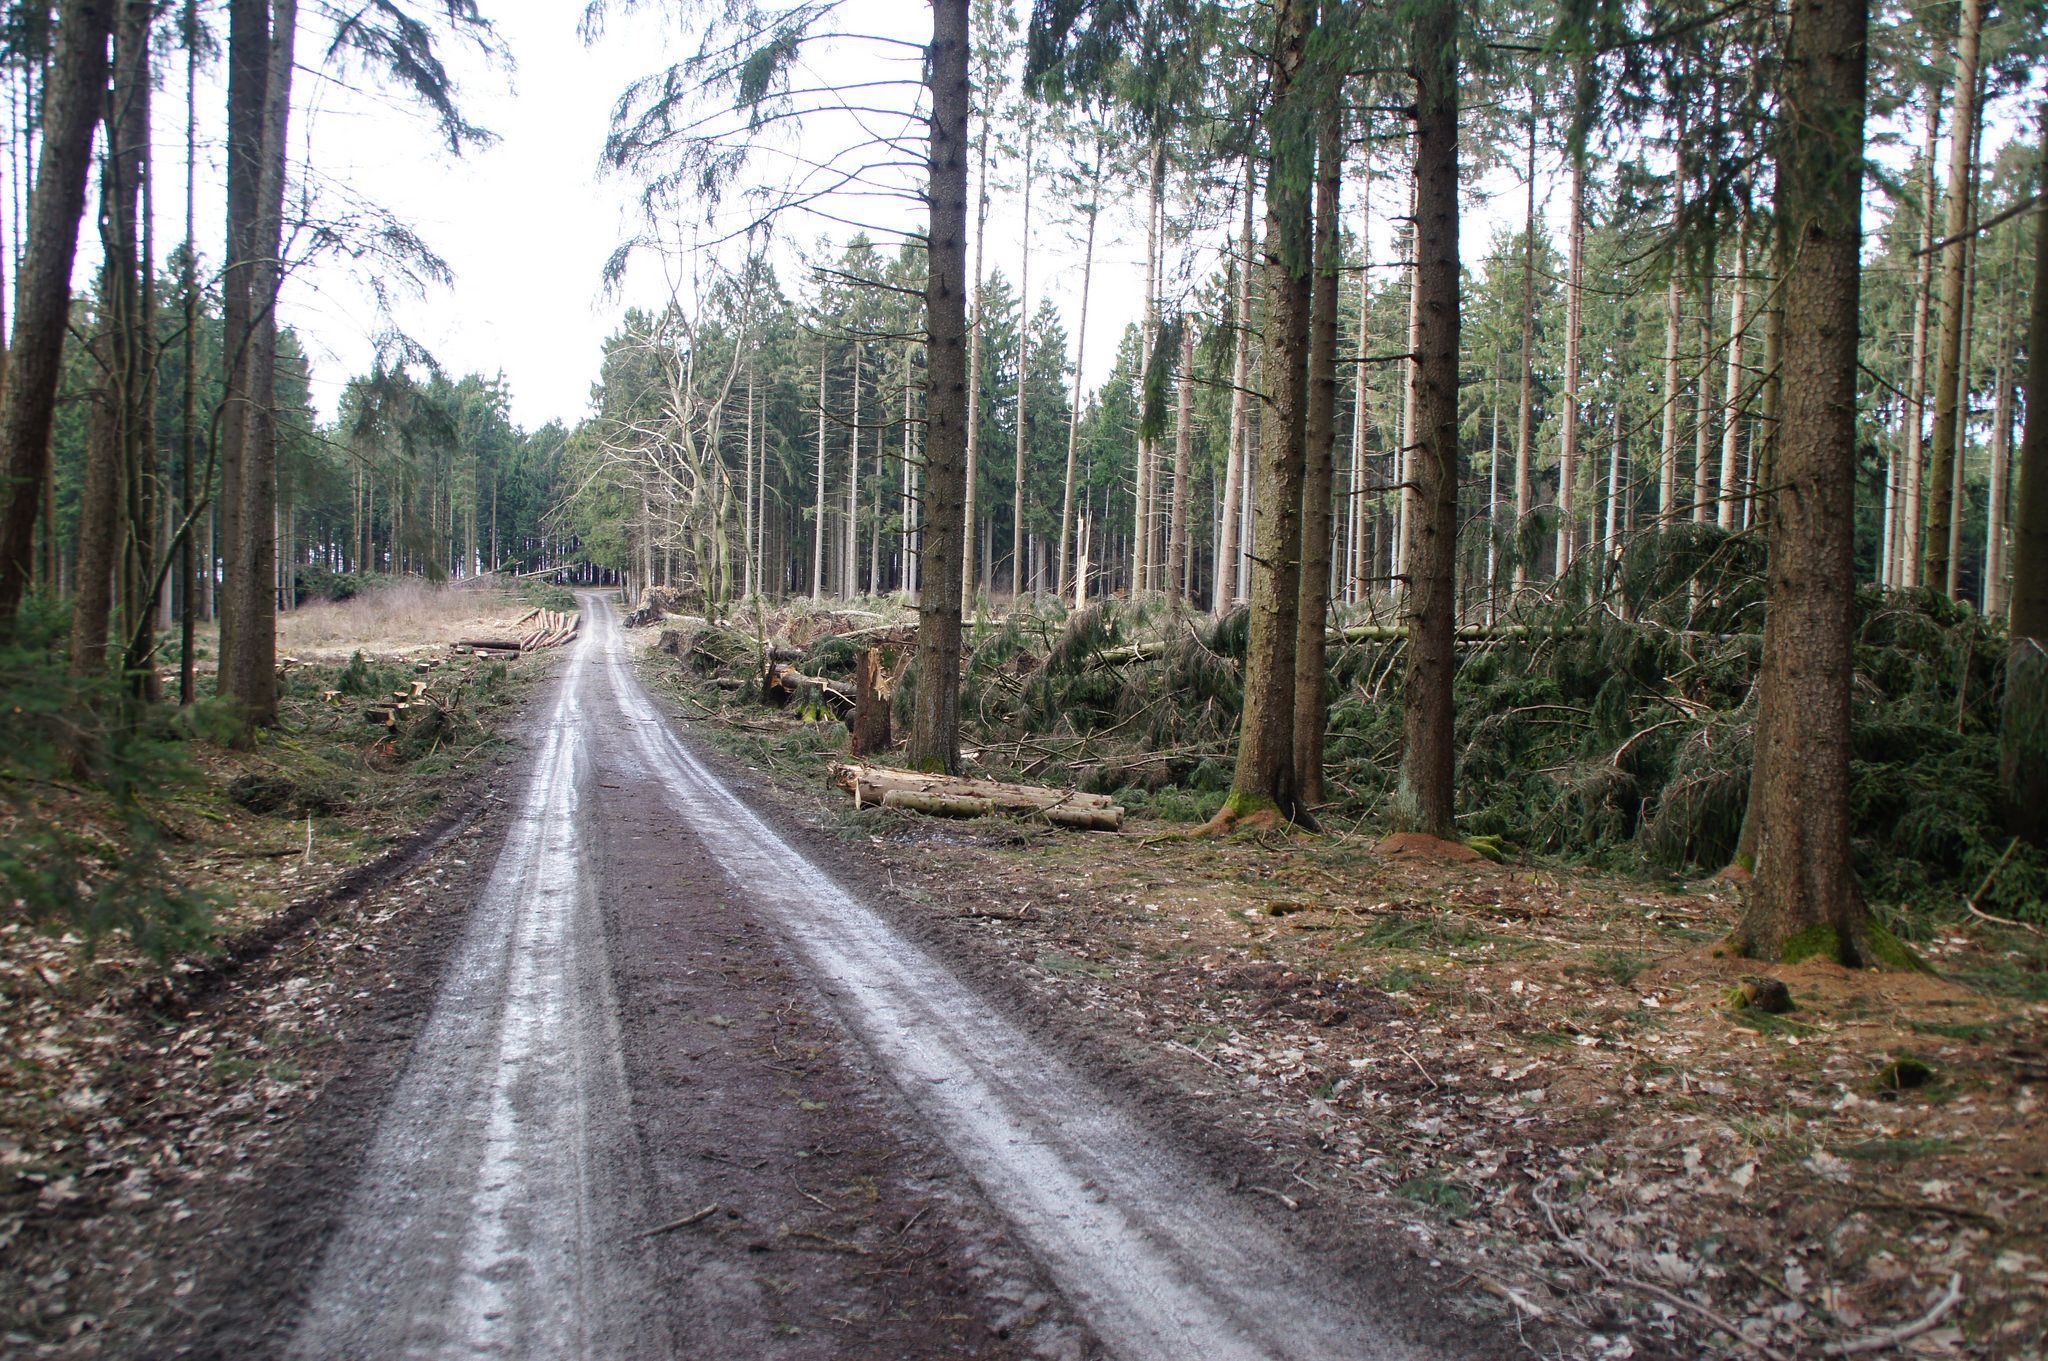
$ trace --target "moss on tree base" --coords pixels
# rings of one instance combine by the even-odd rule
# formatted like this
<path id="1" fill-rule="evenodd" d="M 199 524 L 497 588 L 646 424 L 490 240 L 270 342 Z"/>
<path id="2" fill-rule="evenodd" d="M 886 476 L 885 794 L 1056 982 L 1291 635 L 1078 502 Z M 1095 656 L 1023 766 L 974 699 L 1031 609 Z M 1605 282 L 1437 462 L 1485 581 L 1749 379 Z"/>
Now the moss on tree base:
<path id="1" fill-rule="evenodd" d="M 1220 837 L 1247 831 L 1278 831 L 1291 824 L 1277 803 L 1269 797 L 1233 791 L 1215 815 L 1189 835 L 1196 837 Z"/>
<path id="2" fill-rule="evenodd" d="M 1846 967 L 1885 968 L 1906 971 L 1932 972 L 1927 963 L 1894 934 L 1876 922 L 1869 922 L 1854 943 L 1844 942 L 1836 927 L 1824 924 L 1809 927 L 1786 938 L 1776 952 L 1778 963 L 1794 964 L 1821 956 Z M 1739 937 L 1734 943 L 1735 954 L 1763 958 Z"/>

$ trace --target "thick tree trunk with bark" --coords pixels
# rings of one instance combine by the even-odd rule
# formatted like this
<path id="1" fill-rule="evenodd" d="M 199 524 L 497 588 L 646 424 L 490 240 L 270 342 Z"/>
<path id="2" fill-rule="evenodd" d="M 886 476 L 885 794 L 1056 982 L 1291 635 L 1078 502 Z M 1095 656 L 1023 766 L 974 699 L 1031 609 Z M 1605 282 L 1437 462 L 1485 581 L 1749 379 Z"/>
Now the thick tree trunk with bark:
<path id="1" fill-rule="evenodd" d="M 2048 202 L 2036 208 L 2036 254 L 2027 345 L 2026 422 L 2018 456 L 2018 485 L 2012 531 L 2012 573 L 2010 611 L 2010 644 L 2001 735 L 2001 775 L 2009 829 L 2037 845 L 2048 845 Z M 2042 161 L 2043 183 L 2048 185 L 2048 134 L 2044 134 Z"/>
<path id="2" fill-rule="evenodd" d="M 108 48 L 117 0 L 66 0 L 58 13 L 54 55 L 43 91 L 43 134 L 20 266 L 16 272 L 14 313 L 4 403 L 0 403 L 0 458 L 5 458 L 5 510 L 0 519 L 0 631 L 9 631 L 34 570 L 36 523 L 51 469 L 50 440 L 71 298 L 71 281 L 93 141 L 108 73 Z"/>
<path id="3" fill-rule="evenodd" d="M 247 586 L 253 563 L 245 555 L 253 541 L 245 526 L 251 370 L 249 357 L 255 346 L 255 297 L 263 154 L 263 118 L 266 101 L 270 45 L 268 0 L 229 0 L 226 247 L 221 278 L 223 325 L 223 397 L 217 425 L 220 448 L 219 551 L 221 568 L 217 689 L 222 696 L 234 696 L 242 665 L 242 634 L 248 624 Z"/>
<path id="4" fill-rule="evenodd" d="M 1327 709 L 1325 640 L 1331 571 L 1339 281 L 1341 273 L 1339 217 L 1343 151 L 1341 98 L 1330 98 L 1317 116 L 1314 218 L 1314 264 L 1307 372 L 1301 561 L 1294 670 L 1293 757 L 1296 796 L 1303 807 L 1312 811 L 1324 801 L 1323 764 Z"/>
<path id="5" fill-rule="evenodd" d="M 1447 0 L 1428 0 L 1413 19 L 1413 56 L 1417 95 L 1416 136 L 1418 315 L 1415 379 L 1416 428 L 1411 437 L 1416 501 L 1408 548 L 1409 584 L 1404 611 L 1408 637 L 1403 704 L 1403 749 L 1391 816 L 1395 828 L 1454 838 L 1454 721 L 1453 704 L 1457 498 L 1461 464 L 1457 433 L 1460 331 L 1457 9 Z"/>
<path id="6" fill-rule="evenodd" d="M 1940 328 L 1937 341 L 1933 425 L 1927 453 L 1929 479 L 1923 559 L 1925 583 L 1953 595 L 1949 582 L 1951 571 L 1951 522 L 1955 512 L 1957 453 L 1961 435 L 1959 415 L 1969 242 L 1961 239 L 1968 230 L 1972 205 L 1970 168 L 1976 128 L 1977 77 L 1983 10 L 1982 0 L 1962 0 L 1955 66 L 1955 109 L 1952 123 L 1944 238 L 1955 240 L 1941 252 Z"/>
<path id="7" fill-rule="evenodd" d="M 222 682 L 249 722 L 267 726 L 275 721 L 277 708 L 275 623 L 277 611 L 277 541 L 276 304 L 282 277 L 283 210 L 288 166 L 290 97 L 295 58 L 297 0 L 273 0 L 260 128 L 260 168 L 250 281 L 250 339 L 246 351 L 246 431 L 242 454 L 240 536 L 230 545 L 240 582 L 233 594 L 238 615 L 235 652 L 222 648 Z"/>
<path id="8" fill-rule="evenodd" d="M 969 106 L 967 0 L 933 0 L 933 34 L 925 74 L 933 96 L 929 161 L 927 421 L 925 496 L 921 526 L 923 576 L 916 653 L 916 679 L 908 757 L 912 767 L 930 773 L 957 773 L 963 546 L 966 538 L 965 497 L 969 377 L 966 350 L 966 145 Z"/>
<path id="9" fill-rule="evenodd" d="M 1249 634 L 1238 754 L 1231 793 L 1211 826 L 1219 831 L 1241 821 L 1301 817 L 1292 765 L 1296 632 L 1300 576 L 1301 519 L 1312 258 L 1310 197 L 1315 146 L 1299 83 L 1315 7 L 1312 0 L 1277 0 L 1265 119 L 1273 162 L 1266 195 L 1265 238 L 1261 247 L 1266 299 L 1264 382 L 1266 409 L 1253 471 L 1256 551 L 1252 561 Z"/>
<path id="10" fill-rule="evenodd" d="M 142 454 L 138 425 L 143 413 L 146 319 L 141 314 L 142 263 L 138 260 L 142 150 L 146 146 L 147 52 L 148 7 L 124 0 L 116 31 L 112 82 L 104 102 L 99 215 L 101 257 L 98 330 L 90 345 L 98 378 L 87 419 L 87 439 L 77 527 L 77 590 L 73 605 L 69 668 L 75 677 L 95 676 L 104 670 L 116 602 L 132 605 L 138 575 L 127 560 L 134 525 L 127 511 Z"/>
<path id="11" fill-rule="evenodd" d="M 1777 169 L 1777 213 L 1787 232 L 1783 409 L 1769 510 L 1771 537 L 1755 763 L 1756 876 L 1732 942 L 1738 953 L 1771 960 L 1825 954 L 1851 966 L 1872 963 L 1874 941 L 1854 875 L 1849 832 L 1850 739 L 1860 211 L 1867 54 L 1867 0 L 1798 0 L 1792 11 L 1783 122 Z"/>

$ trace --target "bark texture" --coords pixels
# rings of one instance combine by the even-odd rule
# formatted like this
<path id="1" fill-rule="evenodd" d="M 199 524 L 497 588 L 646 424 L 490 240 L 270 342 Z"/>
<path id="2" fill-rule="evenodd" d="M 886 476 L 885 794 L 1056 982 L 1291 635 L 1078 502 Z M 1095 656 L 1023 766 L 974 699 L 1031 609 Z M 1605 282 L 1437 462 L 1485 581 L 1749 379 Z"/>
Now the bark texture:
<path id="1" fill-rule="evenodd" d="M 1976 125 L 1977 73 L 1983 10 L 1982 0 L 1962 0 L 1955 66 L 1955 109 L 1951 134 L 1944 239 L 1954 240 L 1941 253 L 1940 327 L 1937 339 L 1933 426 L 1927 452 L 1929 482 L 1923 559 L 1925 584 L 1950 593 L 1951 523 L 1954 513 L 1964 331 L 1969 243 L 1960 239 L 1968 230 L 1972 204 L 1970 164 Z"/>
<path id="2" fill-rule="evenodd" d="M 1292 760 L 1296 636 L 1301 550 L 1301 499 L 1312 259 L 1310 197 L 1313 172 L 1314 135 L 1302 115 L 1299 84 L 1314 7 L 1311 0 L 1277 0 L 1265 122 L 1270 136 L 1273 170 L 1268 183 L 1262 260 L 1266 300 L 1264 363 L 1266 412 L 1253 468 L 1255 552 L 1252 559 L 1249 632 L 1239 749 L 1231 793 L 1216 822 L 1223 825 L 1244 818 L 1299 815 Z"/>
<path id="3" fill-rule="evenodd" d="M 54 57 L 44 86 L 42 139 L 16 287 L 4 404 L 0 404 L 0 458 L 5 458 L 5 512 L 0 518 L 0 630 L 10 630 L 34 569 L 36 523 L 50 469 L 50 439 L 70 305 L 71 281 L 95 128 L 100 119 L 116 0 L 66 0 L 58 14 Z"/>
<path id="4" fill-rule="evenodd" d="M 1752 809 L 1756 822 L 1756 875 L 1733 945 L 1742 954 L 1777 960 L 1823 953 L 1851 966 L 1869 963 L 1872 939 L 1851 862 L 1848 805 L 1852 666 L 1853 536 L 1859 276 L 1858 252 L 1866 77 L 1867 0 L 1799 0 L 1792 11 L 1786 104 L 1778 161 L 1777 213 L 1787 232 L 1783 408 L 1770 503 L 1771 537 Z"/>
<path id="5" fill-rule="evenodd" d="M 2048 845 L 2048 203 L 2036 209 L 2036 255 L 2027 345 L 2026 422 L 2018 454 L 2018 486 L 2013 520 L 2009 658 L 2002 730 L 2001 772 L 2010 829 L 2037 845 Z M 2048 175 L 2048 135 L 2044 135 L 2043 170 Z"/>
<path id="6" fill-rule="evenodd" d="M 916 682 L 908 756 L 915 769 L 957 774 L 965 497 L 968 391 L 966 301 L 966 147 L 969 104 L 967 0 L 933 0 L 933 34 L 925 74 L 933 96 L 929 161 L 927 421 L 925 495 L 921 527 L 922 575 L 916 655 Z"/>
<path id="7" fill-rule="evenodd" d="M 1417 339 L 1414 384 L 1415 429 L 1409 441 L 1414 450 L 1415 514 L 1411 517 L 1404 616 L 1408 633 L 1403 705 L 1404 742 L 1392 813 L 1395 829 L 1453 838 L 1454 718 L 1452 700 L 1458 483 L 1461 463 L 1457 434 L 1460 331 L 1457 9 L 1447 0 L 1432 0 L 1415 15 L 1413 45 L 1416 88 Z"/>
<path id="8" fill-rule="evenodd" d="M 1296 634 L 1293 761 L 1297 798 L 1309 810 L 1324 802 L 1323 765 L 1327 711 L 1325 629 L 1329 610 L 1333 530 L 1332 504 L 1337 380 L 1338 287 L 1341 268 L 1339 222 L 1343 147 L 1341 100 L 1330 99 L 1318 114 L 1314 211 L 1314 268 L 1307 372 L 1301 566 Z"/>

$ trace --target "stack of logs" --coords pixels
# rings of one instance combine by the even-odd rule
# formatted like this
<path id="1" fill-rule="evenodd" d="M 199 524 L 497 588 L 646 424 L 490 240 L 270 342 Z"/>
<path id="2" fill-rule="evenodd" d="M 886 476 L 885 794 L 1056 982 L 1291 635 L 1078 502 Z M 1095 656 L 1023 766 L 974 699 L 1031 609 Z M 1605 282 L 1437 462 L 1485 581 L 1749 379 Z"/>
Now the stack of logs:
<path id="1" fill-rule="evenodd" d="M 1107 796 L 970 778 L 927 774 L 847 762 L 831 767 L 835 784 L 853 794 L 857 805 L 874 804 L 939 816 L 977 817 L 1000 813 L 1039 815 L 1055 825 L 1084 830 L 1119 831 L 1124 810 Z"/>
<path id="2" fill-rule="evenodd" d="M 451 645 L 454 653 L 484 656 L 514 655 L 556 646 L 575 639 L 580 626 L 580 614 L 563 614 L 537 607 L 516 621 L 514 627 L 521 630 L 518 637 L 510 639 L 467 639 Z"/>

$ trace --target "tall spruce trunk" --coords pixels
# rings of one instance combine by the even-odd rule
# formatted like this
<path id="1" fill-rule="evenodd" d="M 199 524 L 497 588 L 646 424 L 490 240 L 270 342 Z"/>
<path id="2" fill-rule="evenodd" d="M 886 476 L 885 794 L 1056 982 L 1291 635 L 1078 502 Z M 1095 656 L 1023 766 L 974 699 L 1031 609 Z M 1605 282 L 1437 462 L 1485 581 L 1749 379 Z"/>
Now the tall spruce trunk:
<path id="1" fill-rule="evenodd" d="M 1666 290 L 1666 328 L 1663 370 L 1662 415 L 1658 493 L 1658 514 L 1661 520 L 1675 518 L 1678 512 L 1677 487 L 1679 412 L 1679 341 L 1682 325 L 1682 290 L 1678 262 L 1674 257 Z"/>
<path id="2" fill-rule="evenodd" d="M 1418 363 L 1420 349 L 1421 311 L 1420 250 L 1419 237 L 1411 225 L 1408 246 L 1410 258 L 1407 321 L 1408 359 L 1402 364 L 1402 416 L 1396 456 L 1397 514 L 1392 534 L 1392 593 L 1397 601 L 1405 593 L 1410 567 L 1408 557 L 1417 498 L 1416 478 Z M 1420 220 L 1419 189 L 1420 176 L 1411 171 L 1411 224 Z"/>
<path id="3" fill-rule="evenodd" d="M 1341 95 L 1326 100 L 1317 117 L 1314 216 L 1314 269 L 1307 367 L 1301 561 L 1294 672 L 1293 763 L 1297 800 L 1310 811 L 1324 802 L 1323 759 L 1327 711 L 1325 637 L 1330 602 L 1339 283 L 1341 271 L 1339 218 L 1343 151 Z"/>
<path id="4" fill-rule="evenodd" d="M 1245 585 L 1238 570 L 1240 555 L 1239 531 L 1242 514 L 1245 433 L 1250 376 L 1251 294 L 1254 201 L 1256 197 L 1256 162 L 1248 155 L 1245 162 L 1233 339 L 1232 388 L 1226 456 L 1224 497 L 1218 532 L 1218 547 L 1212 609 L 1218 616 L 1245 596 Z"/>
<path id="5" fill-rule="evenodd" d="M 921 529 L 923 567 L 908 762 L 914 769 L 951 773 L 958 771 L 962 564 L 968 523 L 965 515 L 967 424 L 970 385 L 966 349 L 966 143 L 969 106 L 967 0 L 933 0 L 933 36 L 925 68 L 932 99 L 928 171 L 927 420 L 925 495 Z"/>
<path id="6" fill-rule="evenodd" d="M 2018 458 L 2018 486 L 2013 520 L 2009 652 L 2001 733 L 2001 779 L 2008 829 L 2038 846 L 2048 845 L 2048 202 L 2036 207 L 2035 260 L 2027 344 L 2026 421 Z M 2048 186 L 2048 132 L 2043 135 L 2041 183 Z"/>
<path id="7" fill-rule="evenodd" d="M 181 23 L 181 39 L 186 47 L 185 200 L 184 252 L 181 264 L 180 288 L 183 310 L 179 502 L 184 521 L 179 549 L 180 706 L 189 705 L 196 700 L 196 631 L 200 608 L 197 549 L 198 527 L 191 520 L 211 505 L 211 470 L 196 476 L 198 407 L 197 388 L 198 323 L 200 304 L 196 267 L 196 216 L 197 74 L 199 45 L 197 0 L 185 0 Z"/>
<path id="8" fill-rule="evenodd" d="M 849 600 L 860 594 L 858 568 L 859 542 L 858 505 L 861 461 L 860 430 L 860 412 L 862 392 L 862 348 L 857 338 L 853 344 L 850 405 L 847 484 L 846 488 L 844 530 L 840 546 L 840 596 Z"/>
<path id="9" fill-rule="evenodd" d="M 1941 119 L 1943 85 L 1938 82 L 1929 90 L 1923 161 L 1920 244 L 1916 263 L 1913 321 L 1909 355 L 1906 454 L 1898 512 L 1899 524 L 1892 585 L 1909 589 L 1919 585 L 1922 550 L 1922 510 L 1926 408 L 1926 376 L 1937 191 L 1935 168 Z"/>
<path id="10" fill-rule="evenodd" d="M 1970 174 L 1977 115 L 1977 85 L 1983 0 L 1962 0 L 1955 64 L 1955 106 L 1951 132 L 1944 238 L 1953 241 L 1941 251 L 1940 325 L 1936 347 L 1933 424 L 1927 454 L 1929 479 L 1922 559 L 1926 584 L 1950 594 L 1951 522 L 1955 513 L 1957 452 L 1960 442 L 1959 398 L 1962 385 L 1962 356 L 1969 242 L 1962 240 L 1969 226 L 1972 204 Z"/>
<path id="11" fill-rule="evenodd" d="M 131 309 L 122 330 L 124 387 L 122 408 L 128 532 L 126 537 L 122 668 L 132 695 L 149 702 L 161 701 L 162 688 L 156 665 L 159 608 L 171 562 L 158 560 L 169 539 L 164 517 L 169 504 L 159 476 L 156 415 L 159 371 L 154 233 L 151 30 L 156 8 L 152 0 L 131 0 L 118 23 L 115 49 L 117 94 L 124 128 L 122 154 L 129 198 L 122 238 Z M 118 87 L 124 80 L 132 94 L 123 98 Z"/>
<path id="12" fill-rule="evenodd" d="M 821 333 L 819 356 L 816 435 L 814 519 L 812 542 L 812 575 L 810 596 L 813 601 L 821 599 L 824 591 L 825 535 L 827 521 L 826 418 L 827 386 L 827 351 L 824 338 Z"/>
<path id="13" fill-rule="evenodd" d="M 1558 514 L 1555 548 L 1558 575 L 1563 576 L 1576 550 L 1575 494 L 1579 463 L 1579 392 L 1583 320 L 1585 167 L 1583 153 L 1575 148 L 1572 156 L 1568 240 L 1566 347 L 1559 469 Z"/>
<path id="14" fill-rule="evenodd" d="M 1365 159 L 1361 201 L 1359 295 L 1358 355 L 1353 374 L 1353 423 L 1351 435 L 1351 472 L 1348 511 L 1349 529 L 1348 599 L 1355 602 L 1366 598 L 1369 589 L 1366 544 L 1367 435 L 1369 396 L 1369 361 L 1371 301 L 1371 204 L 1373 185 L 1372 162 L 1369 153 Z"/>
<path id="15" fill-rule="evenodd" d="M 87 409 L 85 454 L 78 504 L 75 553 L 75 577 L 69 645 L 69 674 L 80 678 L 98 676 L 105 667 L 113 596 L 114 569 L 117 552 L 122 453 L 121 401 L 117 389 L 114 330 L 120 323 L 114 317 L 103 317 L 100 331 L 90 346 L 101 378 Z M 117 286 L 111 269 L 102 269 L 102 292 Z"/>
<path id="16" fill-rule="evenodd" d="M 1301 567 L 1301 522 L 1313 252 L 1310 193 L 1314 170 L 1314 137 L 1300 84 L 1308 36 L 1314 21 L 1315 0 L 1276 0 L 1265 117 L 1272 162 L 1267 191 L 1262 263 L 1265 280 L 1264 386 L 1266 411 L 1253 470 L 1256 553 L 1252 558 L 1249 631 L 1239 746 L 1231 793 L 1211 826 L 1220 830 L 1245 820 L 1301 819 L 1292 761 L 1295 660 Z"/>
<path id="17" fill-rule="evenodd" d="M 1714 406 L 1712 373 L 1713 367 L 1716 267 L 1716 252 L 1710 240 L 1700 280 L 1700 313 L 1698 325 L 1699 364 L 1695 388 L 1695 415 L 1691 516 L 1695 523 L 1708 523 L 1713 517 L 1712 417 Z"/>
<path id="18" fill-rule="evenodd" d="M 216 426 L 220 448 L 219 551 L 221 566 L 217 687 L 221 697 L 236 698 L 244 667 L 242 635 L 249 624 L 248 586 L 253 564 L 245 555 L 253 546 L 253 534 L 245 530 L 251 367 L 249 359 L 256 342 L 254 308 L 263 154 L 263 128 L 270 46 L 268 0 L 230 0 L 229 12 L 226 183 L 226 246 L 221 279 L 223 326 L 223 398 Z"/>
<path id="19" fill-rule="evenodd" d="M 981 358 L 985 303 L 986 225 L 990 201 L 989 164 L 990 120 L 984 119 L 977 139 L 978 195 L 974 240 L 975 254 L 971 326 L 968 339 L 963 496 L 963 533 L 959 547 L 963 600 L 975 600 L 977 566 L 973 531 L 977 521 L 980 392 L 982 367 Z M 939 17 L 934 13 L 935 32 Z"/>
<path id="20" fill-rule="evenodd" d="M 1027 100 L 1025 107 L 1024 187 L 1019 292 L 1018 364 L 1015 393 L 1015 432 L 1013 470 L 1011 572 L 1012 597 L 1020 596 L 1026 591 L 1024 469 L 1027 435 L 1027 379 L 1029 367 L 1031 313 L 1030 302 L 1031 228 L 1032 197 L 1035 184 L 1035 123 Z"/>
<path id="21" fill-rule="evenodd" d="M 65 0 L 58 13 L 53 57 L 43 86 L 41 155 L 36 169 L 21 260 L 16 272 L 14 314 L 4 399 L 0 404 L 0 459 L 4 459 L 5 510 L 0 519 L 0 632 L 9 632 L 35 568 L 36 524 L 51 473 L 51 432 L 62 369 L 64 339 L 70 316 L 71 282 L 93 142 L 108 74 L 108 48 L 117 0 Z"/>
<path id="22" fill-rule="evenodd" d="M 1961 600 L 1960 583 L 1963 512 L 1962 501 L 1972 392 L 1981 236 L 1978 230 L 1980 202 L 1979 187 L 1983 125 L 1981 117 L 1976 121 L 1970 159 L 1968 239 L 1962 248 L 1967 257 L 1963 295 L 1960 358 L 1957 370 L 1956 435 L 1950 478 L 1952 490 L 1946 577 L 1941 584 L 1944 593 L 1953 600 Z M 1980 70 L 1977 104 L 1982 109 L 1984 72 Z"/>
<path id="23" fill-rule="evenodd" d="M 1136 445 L 1133 524 L 1131 598 L 1153 588 L 1155 557 L 1156 448 L 1154 436 L 1141 430 Z M 1148 154 L 1149 182 L 1147 205 L 1145 298 L 1141 337 L 1142 371 L 1147 388 L 1156 358 L 1158 327 L 1157 289 L 1160 271 L 1161 213 L 1164 172 L 1164 140 L 1155 137 Z"/>
<path id="24" fill-rule="evenodd" d="M 1774 960 L 1823 953 L 1850 967 L 1871 963 L 1873 939 L 1854 873 L 1850 847 L 1849 786 L 1852 643 L 1860 213 L 1867 54 L 1867 0 L 1796 0 L 1790 20 L 1784 114 L 1777 157 L 1777 214 L 1787 234 L 1782 416 L 1769 499 L 1770 552 L 1755 751 L 1756 875 L 1731 943 L 1739 954 Z"/>
<path id="25" fill-rule="evenodd" d="M 1732 299 L 1723 404 L 1723 423 L 1718 475 L 1718 497 L 1716 522 L 1724 531 L 1735 527 L 1739 499 L 1738 463 L 1742 400 L 1745 371 L 1743 366 L 1747 299 L 1748 224 L 1746 218 L 1738 228 L 1734 290 Z"/>
<path id="26" fill-rule="evenodd" d="M 124 0 L 116 28 L 111 84 L 104 97 L 104 144 L 101 159 L 99 231 L 101 251 L 98 329 L 89 346 L 98 376 L 87 417 L 87 438 L 77 524 L 77 585 L 72 614 L 70 669 L 73 677 L 97 677 L 105 668 L 115 604 L 131 601 L 136 579 L 126 559 L 132 529 L 127 504 L 138 452 L 135 438 L 142 384 L 141 302 L 138 258 L 141 146 L 146 145 L 147 127 L 140 120 L 147 89 L 147 7 Z"/>
<path id="27" fill-rule="evenodd" d="M 1533 106 L 1528 119 L 1525 176 L 1527 197 L 1526 201 L 1523 270 L 1523 293 L 1518 416 L 1515 453 L 1515 544 L 1513 584 L 1518 591 L 1526 584 L 1530 568 L 1520 548 L 1533 497 L 1531 464 L 1533 441 L 1533 351 L 1535 324 L 1535 252 L 1536 200 L 1534 184 L 1536 149 L 1536 122 Z M 1404 441 L 1412 448 L 1416 437 L 1410 431 Z"/>
<path id="28" fill-rule="evenodd" d="M 1082 415 L 1084 368 L 1096 236 L 1100 217 L 1103 170 L 1107 149 L 1099 132 L 1095 142 L 1088 192 L 1087 223 L 1074 366 L 1074 375 L 1064 474 L 1056 585 L 1056 594 L 1063 599 L 1068 596 L 1070 561 L 1073 545 L 1079 421 Z"/>
<path id="29" fill-rule="evenodd" d="M 239 542 L 232 544 L 242 581 L 236 600 L 240 616 L 235 654 L 222 653 L 223 675 L 231 674 L 232 693 L 248 721 L 265 727 L 275 722 L 277 709 L 276 638 L 278 548 L 277 533 L 276 305 L 282 279 L 283 209 L 286 189 L 290 100 L 295 58 L 297 0 L 273 0 L 260 135 L 261 160 L 254 231 L 254 267 L 250 275 L 251 339 L 245 353 L 247 398 Z"/>
<path id="30" fill-rule="evenodd" d="M 1985 561 L 1981 599 L 1983 615 L 1994 620 L 2005 612 L 2007 602 L 2005 541 L 2007 529 L 2007 484 L 2010 478 L 2010 434 L 2013 415 L 2012 353 L 2004 333 L 2005 318 L 2001 315 L 1994 383 L 1994 403 L 1990 466 L 1988 474 Z"/>
<path id="31" fill-rule="evenodd" d="M 1177 613 L 1183 602 L 1183 576 L 1188 564 L 1188 520 L 1192 459 L 1195 329 L 1190 318 L 1181 319 L 1181 340 L 1177 366 L 1175 436 L 1172 485 L 1170 495 L 1164 587 L 1169 608 Z"/>
<path id="32" fill-rule="evenodd" d="M 1391 816 L 1396 827 L 1447 839 L 1454 837 L 1454 720 L 1453 701 L 1457 496 L 1461 467 L 1457 430 L 1460 334 L 1457 9 L 1447 0 L 1429 0 L 1414 18 L 1413 55 L 1416 86 L 1416 200 L 1418 289 L 1414 432 L 1416 501 L 1408 551 L 1409 587 L 1404 606 L 1407 640 L 1403 698 L 1403 746 Z"/>

